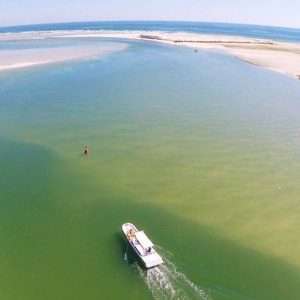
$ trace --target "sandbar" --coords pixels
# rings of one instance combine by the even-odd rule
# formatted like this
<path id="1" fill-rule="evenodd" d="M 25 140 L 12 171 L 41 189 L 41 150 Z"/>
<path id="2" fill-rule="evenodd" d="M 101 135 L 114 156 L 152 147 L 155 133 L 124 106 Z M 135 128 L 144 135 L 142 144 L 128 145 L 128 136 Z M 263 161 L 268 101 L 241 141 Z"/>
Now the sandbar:
<path id="1" fill-rule="evenodd" d="M 109 45 L 93 46 L 71 46 L 47 48 L 25 49 L 0 50 L 0 71 L 23 68 L 39 65 L 54 63 L 60 63 L 66 61 L 98 58 L 116 51 L 120 51 L 126 48 L 126 44 L 117 44 L 113 46 Z"/>
<path id="2" fill-rule="evenodd" d="M 169 44 L 169 45 L 189 47 L 195 50 L 202 49 L 222 52 L 233 56 L 248 63 L 252 64 L 287 75 L 296 79 L 300 79 L 300 43 L 295 43 L 245 37 L 218 35 L 189 33 L 183 32 L 141 31 L 119 31 L 97 30 L 71 30 L 69 31 L 49 31 L 0 34 L 0 41 L 26 40 L 33 39 L 64 38 L 114 38 L 134 40 L 141 40 Z M 84 57 L 96 55 L 95 50 L 89 49 L 84 49 L 80 55 L 73 51 L 70 51 L 71 55 L 60 52 L 60 54 L 49 51 L 40 54 L 39 63 L 54 61 L 54 56 L 58 57 L 58 61 L 67 59 L 77 59 L 80 57 Z M 15 64 L 5 63 L 7 56 L 1 49 L 0 54 L 0 70 L 22 65 L 29 62 L 17 61 Z M 27 55 L 24 49 L 22 54 Z M 32 64 L 38 62 L 33 60 Z"/>

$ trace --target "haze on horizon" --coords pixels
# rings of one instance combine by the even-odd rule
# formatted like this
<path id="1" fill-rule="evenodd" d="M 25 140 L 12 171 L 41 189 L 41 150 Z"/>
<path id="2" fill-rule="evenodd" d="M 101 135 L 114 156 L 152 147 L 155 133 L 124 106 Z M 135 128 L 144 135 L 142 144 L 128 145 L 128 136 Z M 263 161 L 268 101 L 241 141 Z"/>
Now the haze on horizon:
<path id="1" fill-rule="evenodd" d="M 46 0 L 42 1 L 36 0 L 0 0 L 0 27 L 28 24 L 50 23 L 84 21 L 128 20 L 161 20 L 166 21 L 170 20 L 214 22 L 235 23 L 267 25 L 300 28 L 300 20 L 299 16 L 300 6 L 300 1 L 296 0 L 254 0 L 250 1 L 222 0 L 152 0 L 147 1 L 129 0 L 112 0 L 108 1 L 90 0 L 73 0 L 71 4 L 66 0 Z"/>

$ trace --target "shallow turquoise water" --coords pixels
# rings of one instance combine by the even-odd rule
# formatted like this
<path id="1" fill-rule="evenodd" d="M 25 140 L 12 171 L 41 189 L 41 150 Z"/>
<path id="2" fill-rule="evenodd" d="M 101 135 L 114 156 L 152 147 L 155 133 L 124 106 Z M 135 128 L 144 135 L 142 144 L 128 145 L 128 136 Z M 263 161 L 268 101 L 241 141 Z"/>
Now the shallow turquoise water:
<path id="1" fill-rule="evenodd" d="M 298 115 L 300 104 L 300 86 L 298 81 L 251 66 L 219 53 L 201 52 L 196 54 L 192 50 L 131 41 L 128 50 L 94 60 L 37 67 L 0 74 L 0 165 L 2 173 L 0 177 L 0 237 L 1 243 L 0 258 L 1 268 L 0 295 L 5 299 L 152 299 L 177 299 L 297 299 L 300 289 L 299 228 L 300 122 Z M 136 264 L 130 264 L 123 258 L 126 247 L 120 236 L 120 224 L 130 220 L 147 231 L 152 239 L 158 243 L 160 251 L 168 262 L 162 273 L 163 279 L 156 274 L 142 273 Z M 87 158 L 81 157 L 84 144 L 89 144 L 91 155 Z"/>

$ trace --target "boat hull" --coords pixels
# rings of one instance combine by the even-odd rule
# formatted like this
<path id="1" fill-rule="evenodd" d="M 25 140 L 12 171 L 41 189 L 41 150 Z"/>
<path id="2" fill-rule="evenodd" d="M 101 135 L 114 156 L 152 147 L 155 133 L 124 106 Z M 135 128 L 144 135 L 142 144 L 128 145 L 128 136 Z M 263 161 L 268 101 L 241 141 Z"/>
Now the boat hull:
<path id="1" fill-rule="evenodd" d="M 122 224 L 122 231 L 126 240 L 134 252 L 142 263 L 145 268 L 149 269 L 157 266 L 162 264 L 163 260 L 154 248 L 152 242 L 148 238 L 143 231 L 139 231 L 133 224 L 129 223 Z"/>

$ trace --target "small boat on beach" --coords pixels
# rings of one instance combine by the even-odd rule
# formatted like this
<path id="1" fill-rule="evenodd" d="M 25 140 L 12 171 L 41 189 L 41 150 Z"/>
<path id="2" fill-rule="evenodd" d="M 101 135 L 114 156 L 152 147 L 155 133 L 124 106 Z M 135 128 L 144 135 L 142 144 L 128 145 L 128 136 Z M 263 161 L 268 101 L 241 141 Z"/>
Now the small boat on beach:
<path id="1" fill-rule="evenodd" d="M 143 231 L 138 230 L 133 224 L 129 223 L 122 224 L 122 230 L 124 234 L 127 241 L 147 269 L 160 265 L 163 263 L 161 256 L 157 253 L 152 242 L 146 235 Z"/>

